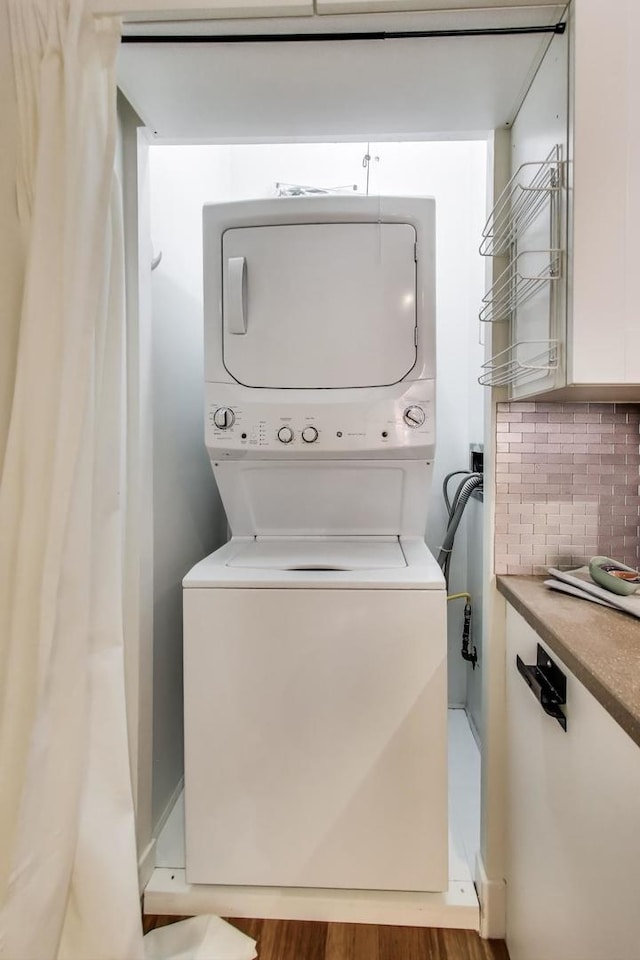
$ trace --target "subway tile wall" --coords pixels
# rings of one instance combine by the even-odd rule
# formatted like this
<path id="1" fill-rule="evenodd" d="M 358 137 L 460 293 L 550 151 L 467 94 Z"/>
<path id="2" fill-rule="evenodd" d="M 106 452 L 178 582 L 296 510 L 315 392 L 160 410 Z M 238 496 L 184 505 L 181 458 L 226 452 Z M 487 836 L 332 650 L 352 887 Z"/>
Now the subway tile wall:
<path id="1" fill-rule="evenodd" d="M 593 555 L 607 555 L 636 568 L 640 565 L 640 404 L 511 402 L 497 404 L 495 571 L 500 574 L 544 574 L 548 565 L 566 569 L 584 564 Z"/>

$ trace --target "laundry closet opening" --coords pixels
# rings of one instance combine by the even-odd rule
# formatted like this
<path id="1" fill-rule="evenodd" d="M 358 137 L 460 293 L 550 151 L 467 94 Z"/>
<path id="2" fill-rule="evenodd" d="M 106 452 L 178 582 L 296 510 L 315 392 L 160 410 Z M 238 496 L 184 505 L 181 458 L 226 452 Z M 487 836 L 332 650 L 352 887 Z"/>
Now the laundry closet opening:
<path id="1" fill-rule="evenodd" d="M 494 162 L 506 160 L 495 145 L 494 130 L 513 121 L 530 81 L 549 44 L 549 37 L 523 34 L 519 36 L 359 43 L 127 45 L 121 53 L 121 87 L 146 129 L 138 150 L 140 250 L 154 265 L 142 310 L 148 312 L 152 434 L 153 690 L 146 695 L 153 712 L 151 836 L 156 869 L 144 899 L 147 912 L 214 910 L 232 915 L 235 910 L 266 916 L 275 908 L 260 897 L 249 907 L 245 895 L 226 887 L 223 907 L 212 888 L 196 897 L 184 877 L 184 834 L 181 798 L 183 768 L 182 578 L 193 565 L 226 541 L 229 531 L 204 444 L 202 208 L 204 204 L 306 195 L 434 198 L 436 211 L 436 449 L 425 534 L 428 547 L 437 557 L 443 541 L 447 519 L 441 484 L 449 473 L 468 470 L 484 439 L 485 397 L 476 380 L 486 351 L 478 315 L 486 285 L 487 265 L 477 252 L 494 180 Z M 479 656 L 476 668 L 460 657 L 464 602 L 448 603 L 448 692 L 452 749 L 449 769 L 450 883 L 460 883 L 458 905 L 445 893 L 447 925 L 478 925 L 478 912 L 473 881 L 479 842 L 480 754 L 482 739 L 482 673 L 483 503 L 473 497 L 458 528 L 451 563 L 449 594 L 470 594 L 474 613 L 472 640 Z M 505 11 L 485 11 L 364 17 L 371 24 L 411 28 L 463 18 L 471 26 L 501 22 Z M 348 900 L 348 891 L 333 891 L 322 908 L 326 913 L 360 920 L 375 919 L 375 908 L 364 898 Z M 313 559 L 290 565 L 289 574 L 316 577 L 350 575 L 340 564 Z M 557 19 L 562 7 L 509 10 L 510 23 L 520 27 Z M 393 901 L 407 922 L 430 923 L 424 901 Z M 308 901 L 292 892 L 279 915 L 308 916 Z M 326 29 L 363 25 L 361 17 L 322 17 Z M 261 29 L 291 31 L 292 21 L 260 21 Z M 237 33 L 239 22 L 219 22 L 205 29 Z M 255 25 L 245 21 L 240 28 L 256 34 Z M 143 742 L 139 762 L 149 762 Z M 142 288 L 147 266 L 140 262 Z"/>
<path id="2" fill-rule="evenodd" d="M 207 555 L 227 538 L 226 521 L 204 445 L 202 205 L 280 196 L 312 195 L 431 196 L 436 201 L 436 419 L 437 449 L 429 501 L 427 544 L 436 557 L 442 544 L 447 520 L 441 487 L 446 474 L 469 468 L 470 445 L 483 443 L 483 396 L 475 374 L 483 358 L 476 310 L 484 290 L 484 263 L 476 251 L 486 209 L 487 142 L 482 140 L 435 141 L 381 141 L 208 145 L 151 145 L 149 152 L 150 220 L 154 265 L 152 276 L 154 545 L 156 613 L 154 631 L 154 816 L 160 819 L 173 797 L 182 772 L 182 578 L 192 563 Z M 448 612 L 449 704 L 460 713 L 452 717 L 451 818 L 451 878 L 471 882 L 479 839 L 479 756 L 464 713 L 466 708 L 476 729 L 480 728 L 479 691 L 473 687 L 479 676 L 460 656 L 464 604 L 452 602 Z M 481 501 L 472 500 L 457 534 L 450 577 L 450 593 L 474 590 L 477 610 L 473 642 L 481 646 L 481 570 L 482 564 Z M 163 849 L 175 827 L 175 815 L 162 837 L 158 853 L 161 866 L 179 867 L 180 853 Z M 282 567 L 289 570 L 325 571 L 348 570 L 347 566 L 305 562 Z M 456 791 L 456 776 L 466 789 Z"/>

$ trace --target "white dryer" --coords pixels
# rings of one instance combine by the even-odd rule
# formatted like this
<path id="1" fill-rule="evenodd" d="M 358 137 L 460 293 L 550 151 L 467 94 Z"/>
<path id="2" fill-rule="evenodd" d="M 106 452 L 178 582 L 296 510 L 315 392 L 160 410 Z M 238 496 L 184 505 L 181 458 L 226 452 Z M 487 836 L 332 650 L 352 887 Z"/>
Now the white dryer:
<path id="1" fill-rule="evenodd" d="M 434 202 L 423 198 L 322 197 L 206 206 L 204 212 L 206 442 L 233 536 L 229 543 L 195 566 L 184 579 L 185 778 L 187 879 L 192 883 L 435 891 L 447 889 L 446 596 L 443 575 L 424 543 L 431 465 L 435 449 Z"/>

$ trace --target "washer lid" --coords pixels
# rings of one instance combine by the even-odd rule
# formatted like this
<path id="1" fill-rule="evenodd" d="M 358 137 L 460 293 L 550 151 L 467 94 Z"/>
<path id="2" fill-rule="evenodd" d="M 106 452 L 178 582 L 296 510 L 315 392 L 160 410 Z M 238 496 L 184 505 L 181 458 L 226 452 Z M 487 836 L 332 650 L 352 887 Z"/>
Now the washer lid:
<path id="1" fill-rule="evenodd" d="M 342 223 L 338 222 L 280 225 L 227 229 L 223 235 L 222 264 L 205 268 L 222 270 L 223 314 L 223 353 L 225 369 L 240 383 L 248 387 L 301 389 L 371 387 L 399 383 L 414 366 L 417 354 L 416 309 L 416 230 L 407 223 Z"/>
<path id="2" fill-rule="evenodd" d="M 345 539 L 333 537 L 329 539 L 296 538 L 258 539 L 247 543 L 227 562 L 226 566 L 244 569 L 267 569 L 289 571 L 334 571 L 379 570 L 405 568 L 407 564 L 400 544 L 396 538 Z"/>
<path id="3" fill-rule="evenodd" d="M 186 589 L 303 589 L 347 590 L 362 589 L 402 589 L 445 592 L 445 580 L 440 568 L 421 537 L 399 538 L 379 537 L 355 538 L 341 537 L 334 540 L 344 542 L 344 548 L 336 545 L 342 561 L 349 559 L 364 563 L 369 557 L 387 562 L 402 562 L 397 566 L 375 567 L 357 567 L 353 569 L 338 570 L 322 567 L 287 569 L 281 561 L 290 562 L 300 558 L 327 561 L 334 538 L 269 538 L 262 541 L 236 537 L 195 565 L 182 580 Z M 282 566 L 249 566 L 253 556 L 262 554 L 263 550 Z M 232 561 L 243 556 L 246 566 L 234 565 Z M 361 542 L 364 554 L 357 557 Z"/>

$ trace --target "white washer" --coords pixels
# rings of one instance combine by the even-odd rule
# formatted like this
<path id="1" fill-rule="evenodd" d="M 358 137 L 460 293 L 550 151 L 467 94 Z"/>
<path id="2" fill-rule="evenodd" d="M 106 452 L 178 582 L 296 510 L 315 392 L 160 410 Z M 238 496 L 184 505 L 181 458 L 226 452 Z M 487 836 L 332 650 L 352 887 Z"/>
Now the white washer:
<path id="1" fill-rule="evenodd" d="M 206 443 L 233 535 L 230 542 L 195 566 L 184 581 L 185 774 L 187 879 L 192 883 L 435 891 L 447 889 L 446 602 L 444 578 L 423 540 L 434 445 L 433 200 L 355 197 L 266 201 L 205 207 Z"/>

